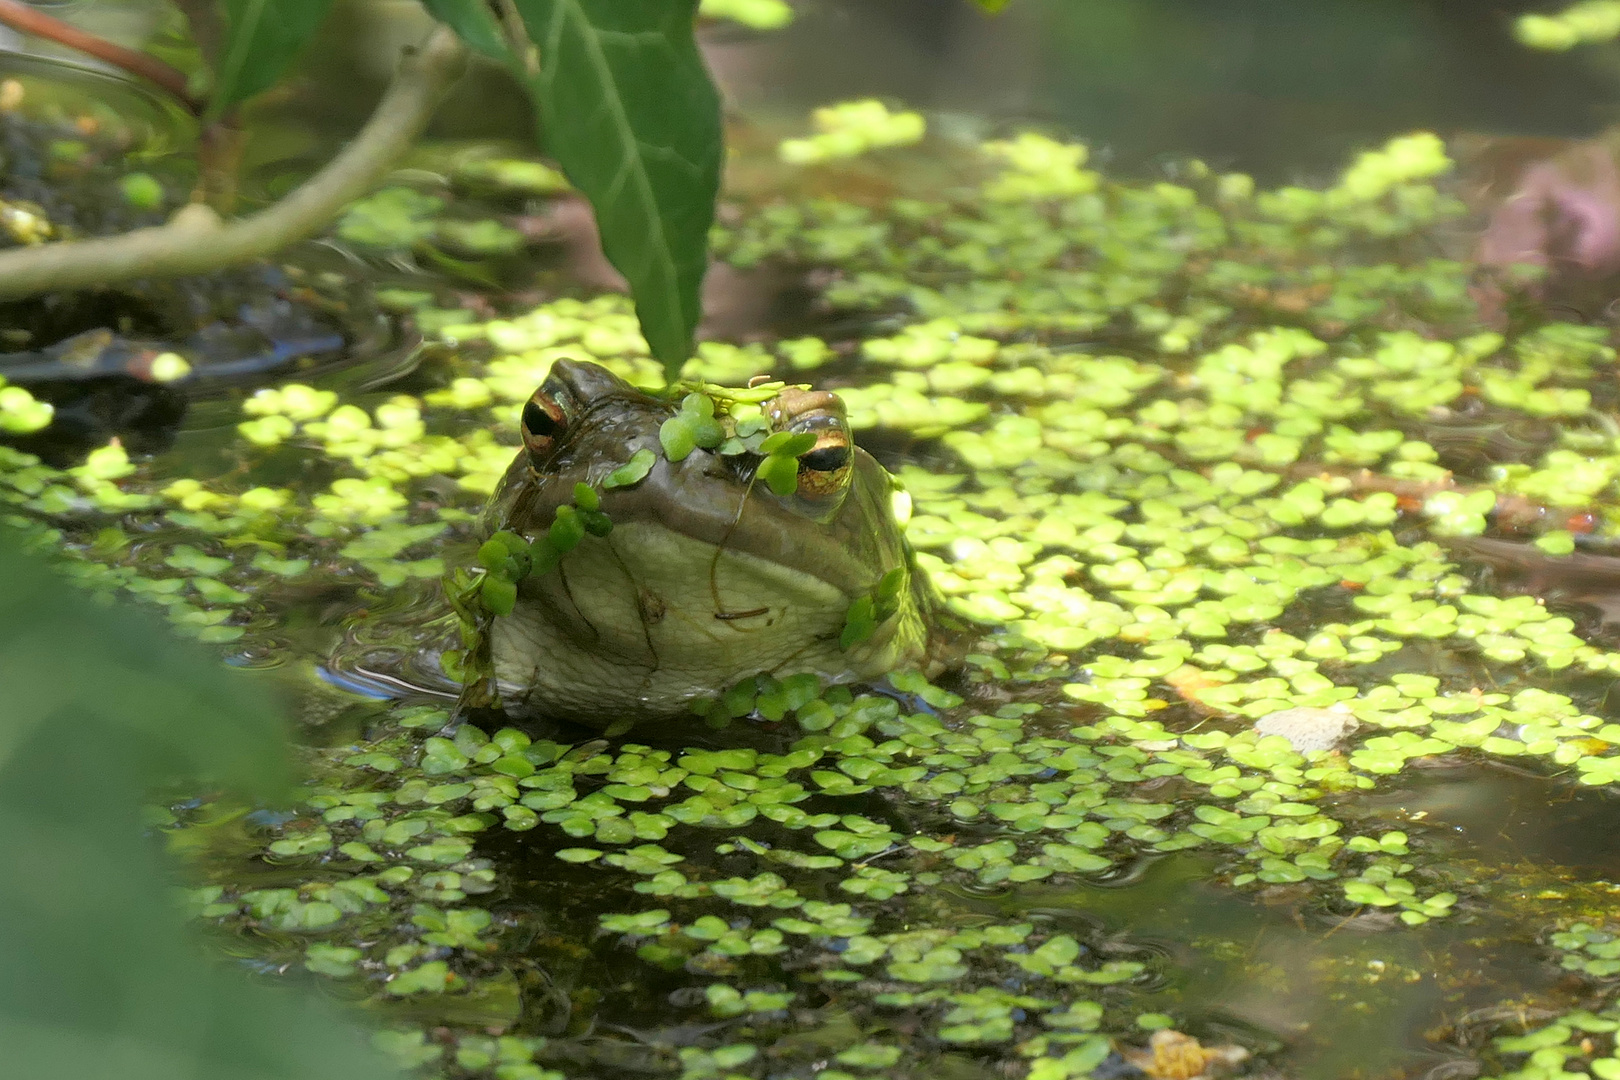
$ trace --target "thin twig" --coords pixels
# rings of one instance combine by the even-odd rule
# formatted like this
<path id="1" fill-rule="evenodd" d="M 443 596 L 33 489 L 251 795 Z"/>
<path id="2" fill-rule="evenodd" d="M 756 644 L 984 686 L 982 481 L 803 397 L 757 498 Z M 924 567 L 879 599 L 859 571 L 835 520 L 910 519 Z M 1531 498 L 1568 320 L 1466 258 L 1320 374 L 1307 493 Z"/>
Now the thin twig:
<path id="1" fill-rule="evenodd" d="M 352 142 L 315 175 L 265 211 L 227 223 L 204 204 L 194 203 L 179 210 L 167 224 L 111 237 L 61 242 L 0 251 L 0 297 L 9 298 L 116 283 L 143 278 L 162 278 L 209 272 L 265 256 L 322 230 L 351 201 L 367 193 L 420 134 L 440 100 L 463 69 L 467 51 L 453 31 L 440 26 L 420 50 L 408 53 L 376 110 Z"/>
<path id="2" fill-rule="evenodd" d="M 178 69 L 148 54 L 121 46 L 37 10 L 17 0 L 0 0 L 0 23 L 24 33 L 49 40 L 101 60 L 148 81 L 170 94 L 194 116 L 202 116 L 207 104 L 190 93 L 187 76 Z"/>

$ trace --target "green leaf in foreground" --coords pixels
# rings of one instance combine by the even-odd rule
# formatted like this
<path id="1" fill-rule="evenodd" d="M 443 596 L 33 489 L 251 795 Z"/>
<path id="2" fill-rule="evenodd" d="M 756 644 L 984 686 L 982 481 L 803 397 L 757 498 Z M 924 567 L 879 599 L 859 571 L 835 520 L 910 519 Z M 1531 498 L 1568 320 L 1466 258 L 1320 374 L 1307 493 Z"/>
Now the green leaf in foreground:
<path id="1" fill-rule="evenodd" d="M 313 995 L 250 983 L 243 973 L 204 959 L 171 897 L 172 875 L 160 862 L 158 845 L 140 832 L 141 806 L 155 783 L 204 777 L 242 791 L 279 794 L 289 781 L 284 727 L 258 690 L 205 654 L 173 640 L 163 628 L 127 610 L 95 606 L 39 563 L 17 556 L 8 546 L 0 549 L 0 854 L 6 870 L 0 881 L 0 1037 L 7 1076 L 169 1080 L 184 1076 L 231 1080 L 378 1080 L 397 1075 L 365 1045 L 365 1035 Z"/>
<path id="2" fill-rule="evenodd" d="M 215 114 L 271 86 L 278 80 L 324 19 L 333 0 L 223 0 L 226 34 L 217 68 L 210 110 Z"/>
<path id="3" fill-rule="evenodd" d="M 692 36 L 697 0 L 514 0 L 538 55 L 528 81 L 536 103 L 544 146 L 594 206 L 605 254 L 630 284 L 644 335 L 671 381 L 690 355 L 693 333 L 700 316 L 700 288 L 707 262 L 707 238 L 713 219 L 723 151 L 719 101 Z"/>
<path id="4" fill-rule="evenodd" d="M 436 18 L 451 27 L 467 45 L 479 52 L 497 59 L 508 59 L 510 53 L 500 28 L 486 0 L 423 0 L 424 7 Z"/>

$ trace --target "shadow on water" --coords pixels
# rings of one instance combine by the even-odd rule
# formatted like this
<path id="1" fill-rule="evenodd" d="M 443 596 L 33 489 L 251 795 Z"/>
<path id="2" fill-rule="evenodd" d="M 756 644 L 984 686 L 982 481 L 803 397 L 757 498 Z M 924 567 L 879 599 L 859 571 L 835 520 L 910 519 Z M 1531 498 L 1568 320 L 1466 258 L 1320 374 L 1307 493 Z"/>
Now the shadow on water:
<path id="1" fill-rule="evenodd" d="M 1605 791 L 1577 790 L 1527 774 L 1471 765 L 1418 779 L 1364 801 L 1366 814 L 1412 834 L 1415 863 L 1464 863 L 1482 902 L 1464 906 L 1461 917 L 1409 928 L 1379 909 L 1329 909 L 1309 882 L 1242 894 L 1218 883 L 1218 860 L 1193 852 L 1143 860 L 1114 880 L 983 890 L 943 889 L 905 900 L 905 916 L 957 925 L 1010 919 L 1035 923 L 1041 932 L 1072 934 L 1096 960 L 1144 961 L 1153 977 L 1130 987 L 1132 1006 L 1185 1016 L 1183 1028 L 1211 1044 L 1236 1041 L 1252 1047 L 1286 1074 L 1307 1079 L 1475 1075 L 1463 1051 L 1478 1048 L 1480 1016 L 1491 1012 L 1489 1034 L 1516 1034 L 1541 1011 L 1513 1017 L 1496 1006 L 1512 1000 L 1577 1004 L 1586 989 L 1548 965 L 1544 931 L 1569 910 L 1565 884 L 1589 891 L 1620 872 L 1620 851 L 1614 846 L 1620 803 Z M 514 931 L 504 946 L 527 1004 L 521 1025 L 525 1030 L 575 1033 L 586 1014 L 602 1036 L 656 1044 L 668 1035 L 658 1024 L 692 992 L 679 973 L 662 973 L 636 959 L 631 943 L 593 935 L 597 913 L 627 899 L 597 876 L 559 866 L 551 851 L 569 841 L 529 835 L 489 837 L 480 847 L 510 883 L 498 915 Z M 678 853 L 723 875 L 757 871 L 752 856 L 723 844 L 719 855 L 700 838 Z"/>
<path id="2" fill-rule="evenodd" d="M 1620 802 L 1608 791 L 1575 788 L 1525 773 L 1471 764 L 1420 778 L 1362 801 L 1364 812 L 1414 836 L 1414 861 L 1472 865 L 1471 879 L 1487 898 L 1459 918 L 1410 928 L 1375 908 L 1348 915 L 1325 910 L 1311 885 L 1274 886 L 1256 895 L 1235 892 L 1215 881 L 1221 868 L 1208 856 L 1186 852 L 1143 861 L 1116 881 L 1028 885 L 996 897 L 953 893 L 948 901 L 965 923 L 976 913 L 1025 920 L 1082 939 L 1102 958 L 1147 960 L 1160 979 L 1133 1001 L 1187 1017 L 1186 1029 L 1212 1043 L 1236 1038 L 1265 1052 L 1290 1075 L 1315 1080 L 1343 1077 L 1412 1076 L 1462 1067 L 1461 1042 L 1478 1042 L 1466 1025 L 1503 1000 L 1577 999 L 1582 988 L 1547 964 L 1542 935 L 1575 898 L 1565 885 L 1606 894 L 1620 874 Z"/>

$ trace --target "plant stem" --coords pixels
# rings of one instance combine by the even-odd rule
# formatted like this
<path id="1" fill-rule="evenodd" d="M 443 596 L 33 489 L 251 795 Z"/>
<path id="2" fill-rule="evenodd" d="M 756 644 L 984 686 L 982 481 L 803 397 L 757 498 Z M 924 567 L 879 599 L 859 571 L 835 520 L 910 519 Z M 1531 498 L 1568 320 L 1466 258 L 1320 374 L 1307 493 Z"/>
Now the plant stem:
<path id="1" fill-rule="evenodd" d="M 0 23 L 26 34 L 44 38 L 101 60 L 148 81 L 170 94 L 194 116 L 201 116 L 207 105 L 189 92 L 187 76 L 176 68 L 150 55 L 115 44 L 15 0 L 0 0 Z"/>
<path id="2" fill-rule="evenodd" d="M 454 33 L 441 25 L 421 48 L 408 53 L 375 111 L 351 143 L 314 176 L 265 211 L 227 223 L 204 204 L 194 203 L 179 210 L 167 224 L 106 238 L 58 242 L 0 252 L 0 297 L 9 298 L 122 282 L 142 278 L 162 278 L 209 272 L 265 256 L 322 230 L 351 201 L 367 193 L 420 134 L 440 100 L 463 69 L 468 52 Z"/>
<path id="3" fill-rule="evenodd" d="M 233 106 L 218 118 L 203 123 L 198 134 L 197 152 L 198 174 L 197 185 L 192 196 L 193 202 L 204 202 L 223 214 L 231 213 L 235 208 L 238 191 L 239 170 L 245 141 L 245 133 L 240 126 L 238 110 Z"/>

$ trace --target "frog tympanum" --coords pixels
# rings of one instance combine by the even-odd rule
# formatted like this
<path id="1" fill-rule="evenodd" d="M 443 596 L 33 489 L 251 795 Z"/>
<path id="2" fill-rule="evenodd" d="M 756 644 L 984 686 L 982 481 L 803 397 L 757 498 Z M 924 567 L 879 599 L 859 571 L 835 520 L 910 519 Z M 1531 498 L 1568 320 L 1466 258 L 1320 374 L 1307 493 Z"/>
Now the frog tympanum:
<path id="1" fill-rule="evenodd" d="M 919 660 L 927 650 L 933 594 L 907 546 L 894 510 L 898 486 L 876 460 L 853 444 L 842 403 L 834 394 L 781 385 L 734 400 L 716 387 L 695 398 L 712 435 L 678 458 L 660 439 L 660 428 L 683 411 L 681 399 L 644 393 L 598 365 L 561 359 L 522 411 L 523 444 L 484 516 L 484 532 L 544 544 L 560 512 L 568 517 L 585 484 L 595 528 L 573 539 L 566 552 L 520 577 L 509 612 L 488 618 L 488 656 L 501 703 L 508 713 L 610 726 L 680 715 L 695 701 L 751 675 L 813 673 L 832 681 L 870 678 Z M 796 461 L 770 461 L 768 438 L 781 431 L 796 436 Z M 785 465 L 792 482 L 768 484 L 761 473 Z M 853 604 L 868 623 L 851 634 Z"/>

